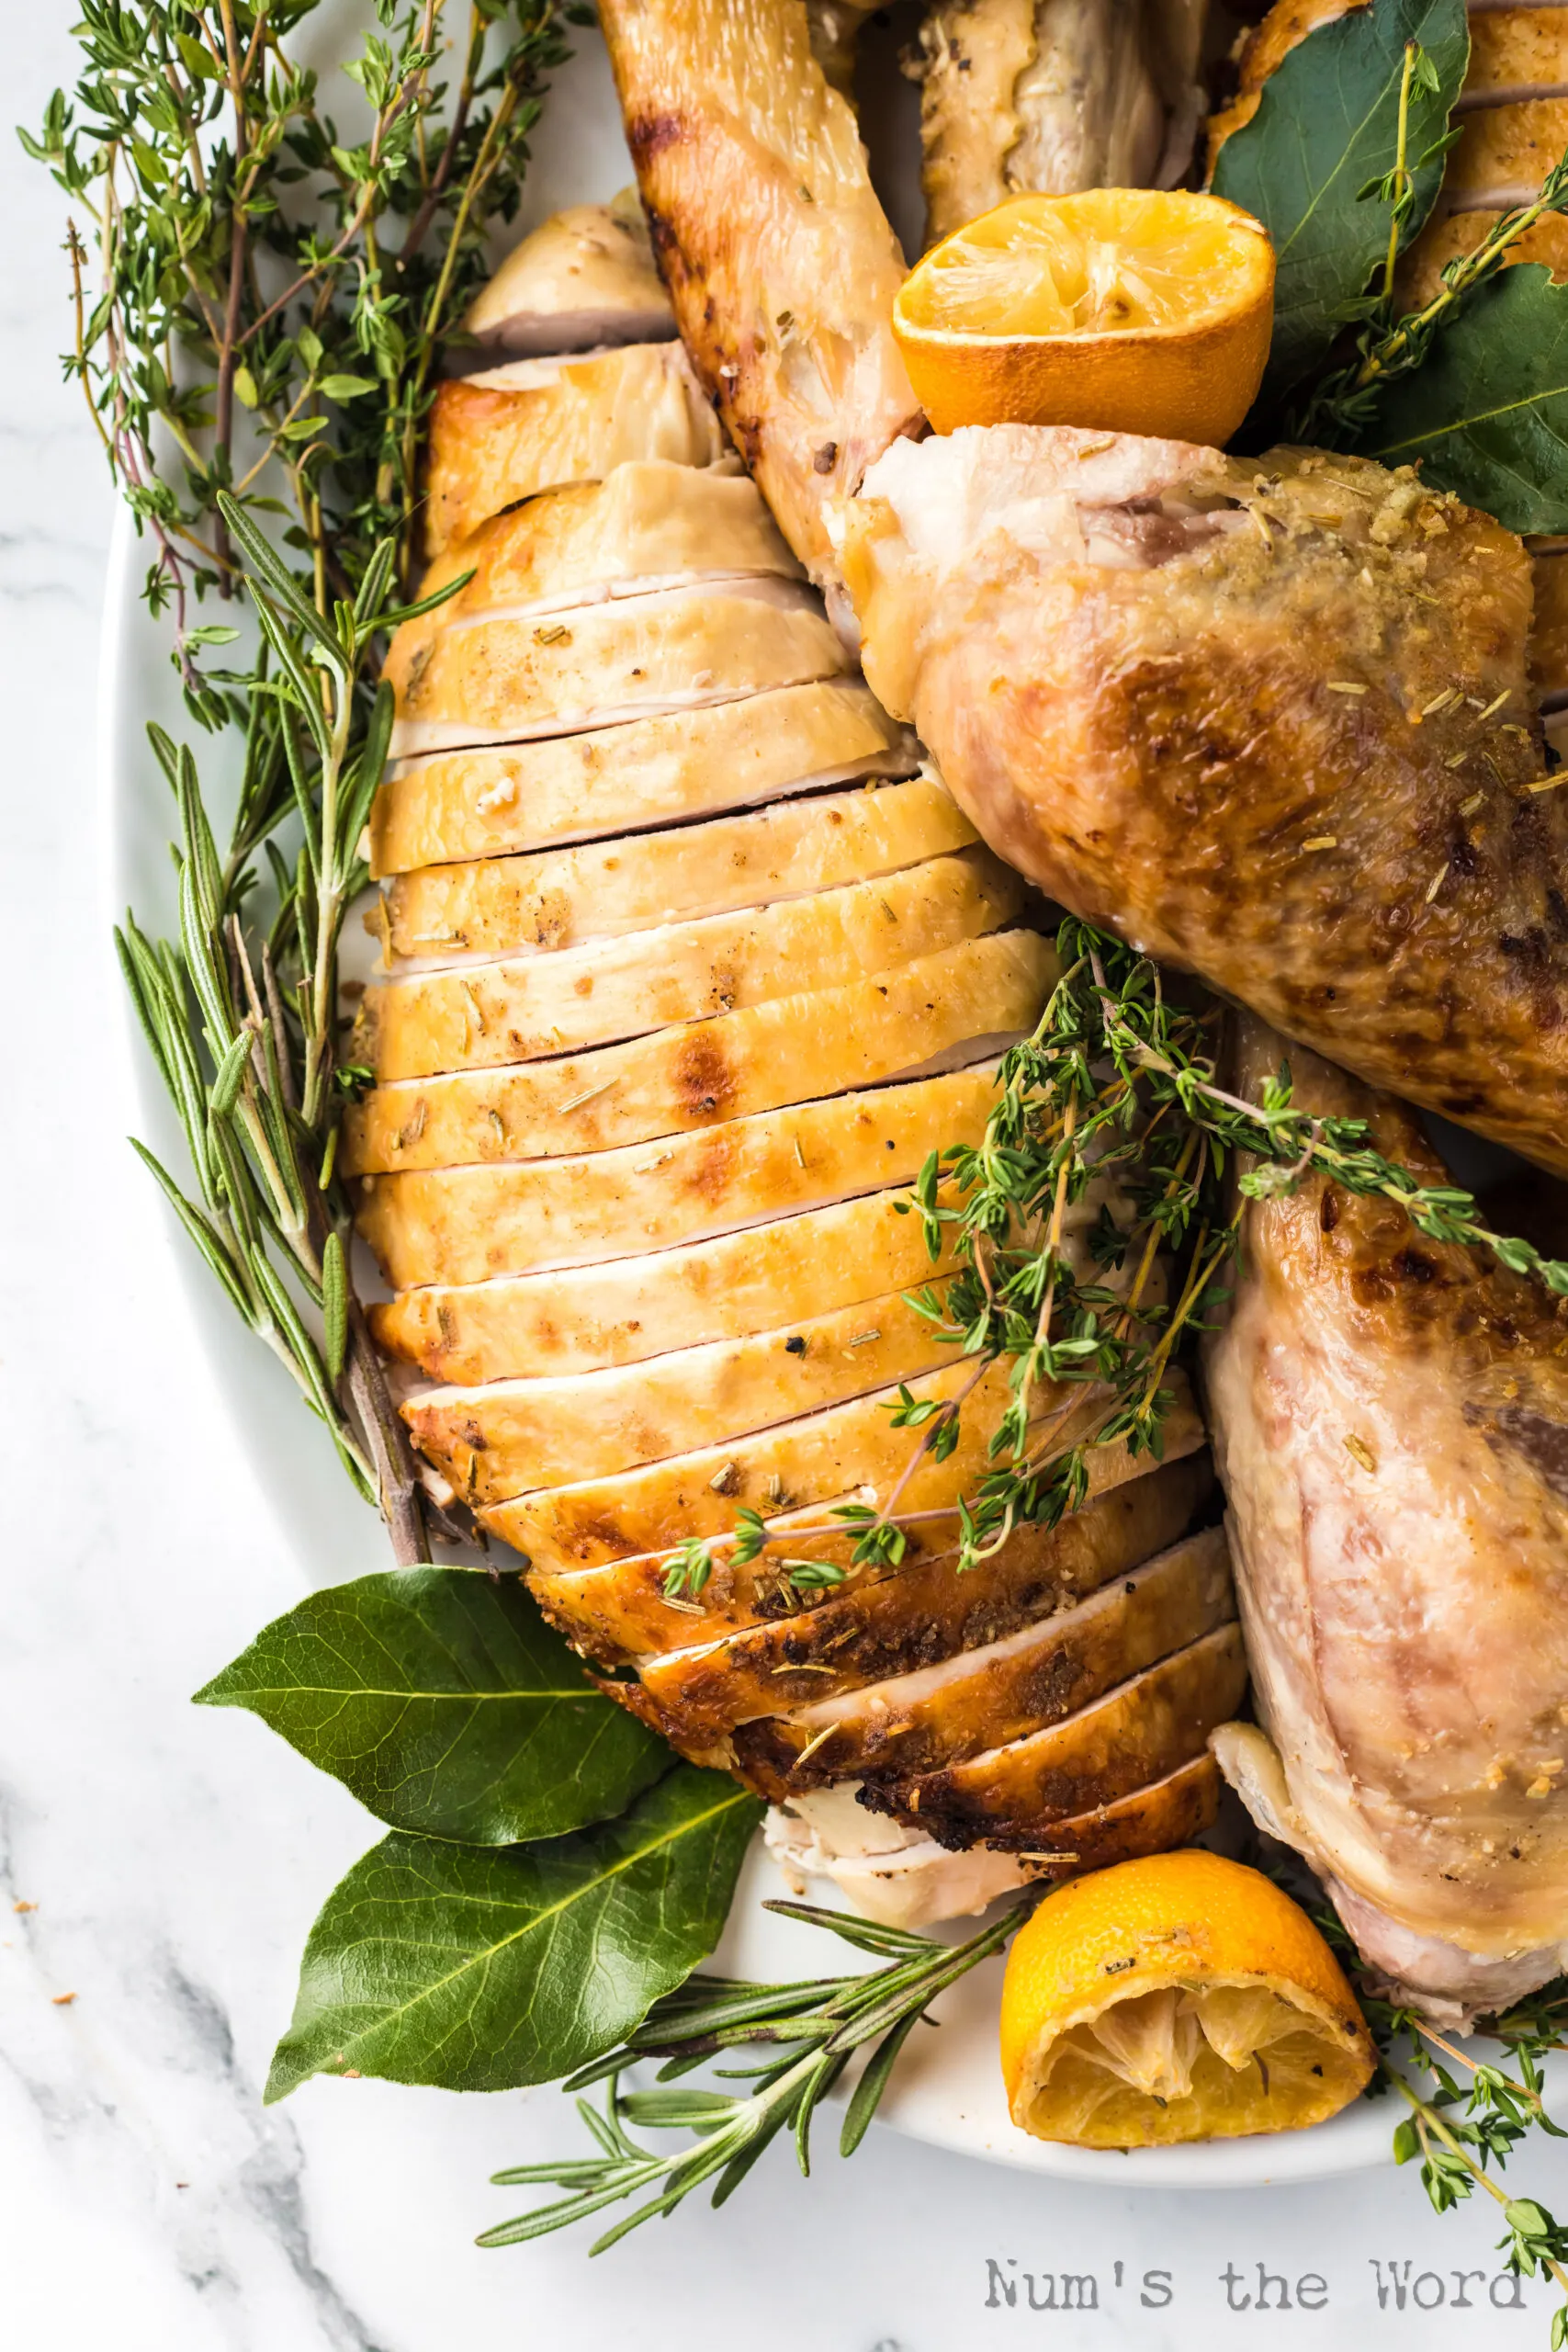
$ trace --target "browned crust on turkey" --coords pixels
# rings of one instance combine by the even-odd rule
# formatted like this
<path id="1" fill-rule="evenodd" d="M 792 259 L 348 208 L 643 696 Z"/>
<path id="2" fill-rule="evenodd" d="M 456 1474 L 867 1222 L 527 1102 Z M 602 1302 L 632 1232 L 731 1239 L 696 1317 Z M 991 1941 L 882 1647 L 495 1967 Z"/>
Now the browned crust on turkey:
<path id="1" fill-rule="evenodd" d="M 982 1136 L 994 1091 L 993 1064 L 737 1119 L 704 1131 L 573 1158 L 365 1178 L 359 1185 L 358 1227 L 394 1287 L 431 1282 L 475 1282 L 690 1242 L 789 1213 L 914 1180 L 930 1152 Z"/>
<path id="2" fill-rule="evenodd" d="M 821 1617 L 825 1628 L 813 1662 L 827 1663 L 828 1651 L 851 1672 L 858 1657 L 870 1677 L 993 1638 L 1041 1610 L 1089 1587 L 1074 1582 L 1079 1537 L 1019 1529 L 998 1553 L 961 1579 L 953 1573 L 955 1520 L 948 1513 L 906 1530 L 908 1550 L 898 1567 L 852 1563 L 853 1536 L 807 1537 L 795 1531 L 824 1520 L 820 1506 L 769 1517 L 784 1555 L 830 1560 L 845 1572 L 846 1585 L 819 1590 L 814 1608 L 782 1582 L 768 1553 L 750 1562 L 736 1561 L 723 1541 L 714 1546 L 715 1567 L 699 1598 L 672 1603 L 665 1595 L 663 1559 L 649 1555 L 582 1569 L 534 1567 L 529 1583 L 545 1613 L 580 1648 L 606 1666 L 626 1664 L 680 1644 L 713 1642 L 729 1634 L 779 1625 L 786 1643 L 781 1653 L 764 1645 L 750 1654 L 757 1671 L 814 1659 L 808 1621 Z M 1204 1443 L 1202 1430 L 1184 1388 L 1168 1424 L 1168 1467 L 1156 1472 L 1119 1445 L 1096 1449 L 1090 1459 L 1090 1498 L 1076 1519 L 1091 1517 L 1103 1497 L 1140 1489 L 1129 1514 L 1178 1529 L 1213 1482 L 1205 1462 L 1190 1460 Z M 872 1593 L 886 1578 L 898 1588 L 884 1600 Z M 836 1685 L 821 1680 L 806 1695 L 818 1698 Z"/>
<path id="3" fill-rule="evenodd" d="M 479 378 L 444 382 L 435 395 L 428 437 L 427 553 L 434 559 L 455 541 L 465 540 L 491 517 L 544 491 L 604 475 L 619 461 L 658 459 L 695 467 L 713 463 L 724 454 L 725 439 L 677 342 L 632 345 L 565 361 L 558 368 L 525 362 L 523 380 L 510 384 Z"/>
<path id="4" fill-rule="evenodd" d="M 959 1576 L 952 1555 L 830 1598 L 817 1609 L 701 1646 L 641 1660 L 642 1680 L 671 1724 L 682 1729 L 718 1732 L 797 1709 L 799 1717 L 760 1728 L 758 1752 L 784 1771 L 829 1720 L 819 1710 L 844 1694 L 879 1685 L 896 1710 L 897 1680 L 969 1651 L 981 1651 L 1077 1604 L 1168 1546 L 1181 1532 L 1213 1482 L 1206 1457 L 1195 1456 L 1127 1480 L 1049 1529 L 1020 1528 L 995 1556 Z M 858 1773 L 847 1734 L 830 1740 L 797 1786 L 815 1786 Z M 888 1741 L 909 1736 L 908 1718 L 889 1727 Z M 869 1756 L 879 1745 L 869 1729 L 863 1745 Z"/>
<path id="5" fill-rule="evenodd" d="M 1224 1531 L 1217 1526 L 1115 1576 L 1087 1599 L 989 1647 L 929 1670 L 866 1687 L 831 1703 L 727 1726 L 713 1721 L 690 1726 L 699 1735 L 728 1729 L 739 1766 L 750 1783 L 773 1798 L 847 1777 L 899 1781 L 956 1764 L 1065 1718 L 1111 1688 L 1235 1617 L 1235 1606 Z M 662 1725 L 673 1720 L 660 1671 L 644 1667 L 643 1680 Z M 692 1719 L 683 1712 L 678 1718 L 683 1736 Z"/>
<path id="6" fill-rule="evenodd" d="M 738 9 L 731 0 L 605 0 L 600 13 L 659 266 L 694 365 L 790 544 L 819 581 L 836 574 L 824 518 L 829 501 L 853 490 L 866 466 L 895 436 L 918 427 L 920 415 L 891 334 L 892 304 L 904 273 L 902 255 L 871 187 L 852 116 L 812 57 L 802 0 Z"/>
<path id="7" fill-rule="evenodd" d="M 863 1799 L 871 1810 L 890 1813 L 956 1851 L 977 1840 L 1010 1849 L 1041 1843 L 1050 1823 L 1115 1802 L 1201 1754 L 1209 1731 L 1235 1712 L 1246 1688 L 1247 1666 L 1238 1625 L 1225 1625 L 1110 1691 L 1064 1721 L 939 1772 L 867 1785 Z"/>
<path id="8" fill-rule="evenodd" d="M 636 1364 L 562 1376 L 507 1379 L 478 1386 L 434 1389 L 413 1398 L 400 1408 L 416 1450 L 437 1467 L 469 1504 L 491 1503 L 540 1487 L 617 1474 L 707 1442 L 722 1442 L 929 1372 L 953 1356 L 953 1342 L 900 1293 L 803 1317 L 789 1327 L 681 1350 Z M 946 1281 L 931 1285 L 934 1301 L 942 1297 Z"/>
<path id="9" fill-rule="evenodd" d="M 584 1372 L 773 1328 L 784 1317 L 820 1313 L 886 1292 L 919 1286 L 954 1263 L 945 1245 L 933 1260 L 908 1189 L 897 1188 L 774 1220 L 696 1244 L 600 1264 L 473 1284 L 421 1286 L 368 1309 L 378 1344 L 436 1379 L 461 1385 L 522 1375 Z"/>

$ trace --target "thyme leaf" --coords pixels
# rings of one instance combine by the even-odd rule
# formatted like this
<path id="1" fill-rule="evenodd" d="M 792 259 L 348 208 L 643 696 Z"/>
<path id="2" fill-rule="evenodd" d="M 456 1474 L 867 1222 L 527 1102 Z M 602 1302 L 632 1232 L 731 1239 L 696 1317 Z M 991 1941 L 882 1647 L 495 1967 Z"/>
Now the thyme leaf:
<path id="1" fill-rule="evenodd" d="M 1032 1035 L 1002 1057 L 995 1101 L 981 1142 L 931 1154 L 917 1180 L 908 1212 L 920 1216 L 933 1262 L 946 1249 L 959 1262 L 942 1303 L 912 1297 L 975 1367 L 965 1389 L 941 1403 L 902 1385 L 886 1408 L 892 1423 L 920 1434 L 886 1503 L 840 1505 L 818 1523 L 773 1530 L 753 1510 L 740 1513 L 727 1557 L 749 1565 L 772 1545 L 834 1538 L 851 1567 L 898 1566 L 917 1515 L 898 1507 L 919 1464 L 953 1454 L 968 1396 L 991 1366 L 1004 1367 L 1010 1396 L 988 1441 L 990 1465 L 957 1506 L 957 1569 L 962 1573 L 998 1549 L 1021 1524 L 1054 1525 L 1089 1495 L 1093 1452 L 1114 1443 L 1158 1458 L 1179 1362 L 1223 1301 L 1244 1201 L 1286 1193 L 1311 1173 L 1395 1204 L 1428 1238 L 1471 1247 L 1568 1296 L 1568 1262 L 1546 1259 L 1530 1242 L 1494 1233 L 1468 1191 L 1422 1182 L 1372 1147 L 1364 1121 L 1316 1117 L 1295 1105 L 1288 1065 L 1249 1102 L 1217 1082 L 1220 1008 L 1197 993 L 1175 998 L 1156 965 L 1092 927 L 1069 918 L 1056 936 L 1062 973 Z M 716 1566 L 715 1541 L 689 1540 L 665 1564 L 667 1597 L 698 1594 Z M 1237 1170 L 1233 1203 L 1224 1180 Z"/>

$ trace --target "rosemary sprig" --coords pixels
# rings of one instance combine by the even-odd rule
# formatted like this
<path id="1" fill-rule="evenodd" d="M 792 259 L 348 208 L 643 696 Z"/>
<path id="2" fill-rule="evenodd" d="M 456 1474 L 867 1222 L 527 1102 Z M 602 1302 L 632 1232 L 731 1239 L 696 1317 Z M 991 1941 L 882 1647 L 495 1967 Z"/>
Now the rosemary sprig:
<path id="1" fill-rule="evenodd" d="M 930 1293 L 914 1297 L 976 1371 L 1005 1363 L 1011 1396 L 988 1442 L 991 1465 L 957 1506 L 959 1572 L 996 1551 L 1020 1524 L 1053 1524 L 1087 1498 L 1093 1450 L 1114 1443 L 1157 1456 L 1173 1394 L 1169 1373 L 1219 1302 L 1236 1240 L 1239 1209 L 1226 1204 L 1224 1176 L 1240 1159 L 1239 1199 L 1287 1193 L 1309 1172 L 1328 1177 L 1351 1193 L 1388 1197 L 1431 1239 L 1476 1248 L 1568 1296 L 1568 1262 L 1548 1260 L 1529 1242 L 1495 1234 L 1461 1187 L 1425 1185 L 1371 1147 L 1364 1121 L 1315 1117 L 1296 1106 L 1287 1066 L 1250 1102 L 1220 1086 L 1215 1071 L 1219 1008 L 1197 996 L 1173 1000 L 1156 966 L 1089 925 L 1068 919 L 1055 942 L 1063 970 L 1032 1035 L 1005 1054 L 982 1142 L 931 1154 L 913 1191 L 933 1262 L 947 1248 L 959 1262 L 940 1306 Z M 822 1522 L 774 1535 L 754 1509 L 739 1513 L 728 1556 L 746 1566 L 773 1544 L 833 1534 L 848 1545 L 852 1566 L 898 1566 L 913 1522 L 897 1506 L 920 1462 L 947 1458 L 957 1445 L 966 1391 L 940 1403 L 903 1388 L 886 1407 L 894 1425 L 920 1430 L 920 1440 L 882 1508 L 846 1503 Z M 669 1557 L 665 1590 L 673 1599 L 700 1593 L 715 1564 L 713 1544 L 694 1538 Z M 797 1595 L 841 1580 L 832 1563 L 794 1559 L 786 1580 Z M 1078 1250 L 1067 1247 L 1065 1228 L 1093 1187 L 1103 1197 Z M 1169 1264 L 1168 1304 L 1158 1290 L 1161 1264 Z M 1049 1388 L 1056 1401 L 1042 1414 L 1039 1395 Z"/>
<path id="2" fill-rule="evenodd" d="M 64 369 L 79 380 L 119 491 L 152 551 L 143 594 L 169 621 L 187 711 L 203 729 L 243 728 L 247 751 L 237 816 L 222 853 L 190 751 L 153 735 L 178 808 L 178 943 L 156 944 L 132 915 L 118 936 L 122 965 L 150 1046 L 179 1114 L 195 1173 L 191 1195 L 143 1150 L 189 1237 L 248 1326 L 282 1361 L 361 1493 L 381 1503 L 400 1560 L 428 1557 L 426 1517 L 403 1430 L 389 1400 L 355 1286 L 347 1205 L 334 1170 L 342 1103 L 362 1078 L 335 1057 L 338 943 L 347 904 L 368 878 L 356 846 L 385 757 L 392 707 L 375 684 L 387 633 L 403 616 L 417 551 L 417 447 L 443 348 L 484 270 L 487 229 L 515 210 L 547 74 L 568 55 L 561 27 L 583 13 L 557 0 L 386 0 L 341 68 L 355 129 L 341 128 L 310 53 L 321 0 L 82 0 L 80 80 L 22 142 L 68 193 L 74 334 Z M 261 641 L 258 659 L 234 668 L 237 628 L 197 620 L 202 600 L 249 586 Z"/>
<path id="3" fill-rule="evenodd" d="M 846 2158 L 859 2147 L 890 2078 L 898 2052 L 937 1996 L 1000 1948 L 1021 1922 L 1028 1899 L 1014 1904 L 964 1942 L 954 1947 L 870 1921 L 792 1902 L 771 1902 L 765 1908 L 826 1928 L 888 1963 L 869 1973 L 784 1984 L 757 1984 L 696 1975 L 656 2005 L 643 2026 L 620 2047 L 566 2081 L 568 2093 L 606 2083 L 603 2112 L 580 2097 L 578 2113 L 602 2152 L 597 2155 L 514 2167 L 492 2176 L 496 2186 L 549 2185 L 570 2193 L 481 2233 L 477 2242 L 487 2248 L 523 2243 L 632 2199 L 645 2199 L 597 2239 L 589 2251 L 601 2253 L 647 2220 L 668 2212 L 710 2178 L 715 2207 L 725 2202 L 776 2135 L 789 2128 L 802 2173 L 808 2174 L 810 2126 L 816 2109 L 859 2052 L 872 2052 L 845 2109 L 839 2151 Z M 754 2049 L 767 2052 L 760 2064 L 718 2070 L 757 2086 L 738 2096 L 694 2088 L 622 2089 L 622 2077 L 642 2059 L 662 2058 L 657 2082 L 669 2086 L 716 2054 Z M 670 2154 L 649 2149 L 632 2138 L 627 2124 L 657 2130 L 694 2130 L 697 2139 Z"/>
<path id="4" fill-rule="evenodd" d="M 357 844 L 383 766 L 392 718 L 390 690 L 382 684 L 359 719 L 375 644 L 413 608 L 389 605 L 394 550 L 387 541 L 367 568 L 358 598 L 324 620 L 243 509 L 220 492 L 220 510 L 242 559 L 272 668 L 258 673 L 239 809 L 228 854 L 220 861 L 190 751 L 154 729 L 152 741 L 178 806 L 178 944 L 152 942 L 130 914 L 116 938 L 122 967 L 152 1055 L 181 1120 L 198 1193 L 191 1199 L 144 1145 L 135 1147 L 163 1188 L 185 1230 L 249 1328 L 272 1349 L 327 1430 L 358 1491 L 382 1507 L 400 1561 L 430 1556 L 412 1458 L 349 1275 L 350 1210 L 333 1173 L 341 1106 L 353 1080 L 335 1064 L 338 946 L 345 908 L 366 879 Z M 246 927 L 257 846 L 273 854 L 277 908 L 268 936 Z M 300 820 L 300 847 L 291 871 L 276 853 L 272 835 L 288 814 Z"/>

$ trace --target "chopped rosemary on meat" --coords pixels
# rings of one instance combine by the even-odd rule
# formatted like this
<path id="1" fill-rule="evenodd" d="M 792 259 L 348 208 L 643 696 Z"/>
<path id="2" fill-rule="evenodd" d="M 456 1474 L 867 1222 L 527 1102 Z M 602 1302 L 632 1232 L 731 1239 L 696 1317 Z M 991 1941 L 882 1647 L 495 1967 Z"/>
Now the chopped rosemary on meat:
<path id="1" fill-rule="evenodd" d="M 1388 1197 L 1431 1239 L 1488 1250 L 1506 1266 L 1568 1296 L 1568 1264 L 1489 1228 L 1473 1196 L 1459 1187 L 1425 1185 L 1370 1146 L 1364 1121 L 1315 1118 L 1295 1107 L 1287 1066 L 1253 1103 L 1223 1088 L 1215 1076 L 1222 1009 L 1193 990 L 1173 998 L 1157 966 L 1105 934 L 1069 918 L 1056 937 L 1063 971 L 1032 1036 L 1005 1054 L 983 1141 L 931 1155 L 914 1188 L 932 1261 L 948 1249 L 960 1263 L 940 1306 L 929 1291 L 914 1298 L 975 1369 L 960 1394 L 940 1402 L 902 1388 L 887 1407 L 893 1423 L 921 1434 L 882 1508 L 853 1502 L 774 1534 L 755 1510 L 740 1511 L 724 1556 L 737 1566 L 754 1563 L 769 1547 L 830 1534 L 848 1544 L 852 1566 L 899 1565 L 912 1521 L 897 1506 L 919 1464 L 950 1458 L 958 1445 L 966 1397 L 990 1365 L 1005 1365 L 1011 1396 L 987 1443 L 991 1465 L 957 1506 L 956 1562 L 961 1573 L 996 1551 L 1020 1524 L 1052 1525 L 1088 1497 L 1094 1450 L 1115 1444 L 1157 1457 L 1175 1392 L 1169 1374 L 1221 1300 L 1241 1211 L 1227 1202 L 1224 1176 L 1241 1159 L 1240 1200 L 1287 1192 L 1310 1171 L 1353 1193 Z M 715 1542 L 691 1539 L 669 1558 L 665 1590 L 687 1599 L 702 1591 L 716 1564 Z M 1093 1186 L 1109 1194 L 1089 1231 L 1087 1269 L 1062 1245 L 1066 1216 Z M 792 1559 L 794 1589 L 812 1589 Z"/>

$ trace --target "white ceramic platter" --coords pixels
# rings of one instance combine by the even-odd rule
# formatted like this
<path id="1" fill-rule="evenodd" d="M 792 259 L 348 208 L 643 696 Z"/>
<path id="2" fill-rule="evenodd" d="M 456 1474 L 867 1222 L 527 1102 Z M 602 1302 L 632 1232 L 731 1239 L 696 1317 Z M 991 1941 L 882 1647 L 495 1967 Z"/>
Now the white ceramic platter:
<path id="1" fill-rule="evenodd" d="M 1330 2124 L 1306 2132 L 1127 2155 L 1075 2150 L 1031 2141 L 1008 2121 L 995 2050 L 1001 1961 L 990 1960 L 939 2003 L 940 2030 L 919 2030 L 908 2046 L 881 2113 L 886 2123 L 932 2144 L 1055 2177 L 1158 2188 L 1228 2187 L 1312 2180 L 1387 2162 L 1392 2122 L 1385 2105 L 1363 2102 Z M 170 794 L 146 744 L 146 723 L 156 718 L 178 738 L 194 735 L 179 707 L 163 629 L 149 619 L 138 595 L 145 558 L 122 513 L 108 563 L 101 664 L 100 741 L 111 921 L 131 905 L 146 926 L 173 929 L 174 906 L 166 843 L 175 816 Z M 244 1334 L 193 1252 L 180 1257 L 205 1361 L 190 1364 L 189 1378 L 210 1380 L 231 1406 L 237 1435 L 270 1498 L 309 1585 L 327 1586 L 387 1565 L 378 1522 L 356 1500 L 283 1373 Z M 603 49 L 587 33 L 578 36 L 581 53 L 558 80 L 536 141 L 524 227 L 565 203 L 605 198 L 631 177 Z M 749 1860 L 716 1968 L 755 1979 L 795 1978 L 851 1970 L 861 1963 L 850 1948 L 764 1911 L 762 1902 L 785 1891 L 759 1840 Z M 119 1031 L 134 1061 L 141 1135 L 172 1170 L 183 1172 L 181 1137 L 130 1016 Z M 223 750 L 196 735 L 194 746 L 213 803 L 221 807 Z M 144 1182 L 128 1152 L 117 1182 Z M 889 209 L 907 217 L 908 193 L 894 188 Z M 899 125 L 873 140 L 886 153 Z"/>

